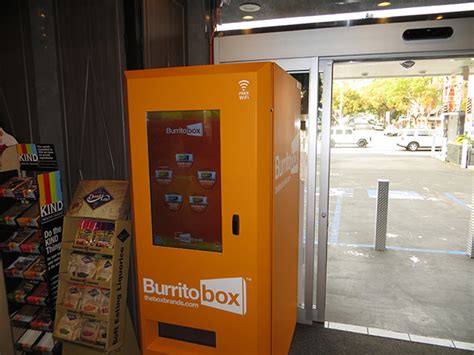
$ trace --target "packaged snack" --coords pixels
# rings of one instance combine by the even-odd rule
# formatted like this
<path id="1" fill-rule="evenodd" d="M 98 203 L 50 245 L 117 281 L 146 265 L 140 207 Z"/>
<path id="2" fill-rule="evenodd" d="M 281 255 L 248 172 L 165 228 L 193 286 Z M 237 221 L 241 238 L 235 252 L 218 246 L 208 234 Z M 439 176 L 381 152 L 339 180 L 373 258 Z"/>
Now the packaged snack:
<path id="1" fill-rule="evenodd" d="M 83 255 L 84 254 L 75 253 L 71 253 L 70 255 L 68 264 L 67 269 L 68 274 L 74 276 L 76 275 L 79 262 L 79 260 Z"/>
<path id="2" fill-rule="evenodd" d="M 29 329 L 23 334 L 19 340 L 18 339 L 17 345 L 24 350 L 31 350 L 33 346 L 43 333 L 41 331 Z"/>
<path id="3" fill-rule="evenodd" d="M 51 353 L 53 350 L 56 344 L 56 342 L 53 338 L 53 337 L 52 333 L 46 332 L 36 345 L 33 346 L 33 350 L 39 352 L 47 352 Z"/>
<path id="4" fill-rule="evenodd" d="M 101 294 L 102 292 L 101 299 L 100 310 L 100 314 L 104 314 L 105 315 L 109 314 L 110 302 L 110 290 L 106 289 L 101 289 Z"/>
<path id="5" fill-rule="evenodd" d="M 82 320 L 80 316 L 76 314 L 72 313 L 65 313 L 61 318 L 57 324 L 56 329 L 56 334 L 64 338 L 71 340 L 76 340 L 80 335 L 81 322 Z"/>
<path id="6" fill-rule="evenodd" d="M 42 282 L 38 284 L 38 285 L 30 295 L 26 297 L 26 299 L 27 303 L 37 305 L 41 305 L 46 306 L 46 302 L 48 295 L 48 286 L 46 282 Z"/>
<path id="7" fill-rule="evenodd" d="M 68 273 L 79 278 L 90 279 L 94 278 L 97 268 L 96 264 L 96 260 L 93 256 L 85 254 L 76 253 L 72 253 L 70 259 L 68 266 Z"/>
<path id="8" fill-rule="evenodd" d="M 30 205 L 28 204 L 17 203 L 11 207 L 1 215 L 0 216 L 0 223 L 7 225 L 17 226 L 16 225 L 16 221 L 17 217 L 18 217 L 30 207 Z"/>
<path id="9" fill-rule="evenodd" d="M 102 258 L 98 260 L 97 265 L 96 280 L 101 281 L 109 281 L 112 275 L 112 272 L 113 266 L 111 258 L 103 257 Z"/>
<path id="10" fill-rule="evenodd" d="M 98 313 L 100 308 L 102 295 L 100 290 L 99 288 L 91 287 L 85 287 L 83 291 L 83 294 L 81 306 L 81 310 L 85 313 Z"/>
<path id="11" fill-rule="evenodd" d="M 91 320 L 86 320 L 83 325 L 82 327 L 81 334 L 81 338 L 82 340 L 95 343 L 96 342 L 99 335 L 100 322 L 99 321 Z"/>
<path id="12" fill-rule="evenodd" d="M 103 344 L 105 345 L 107 341 L 107 322 L 101 322 L 100 324 L 98 337 L 97 340 L 98 343 Z"/>
<path id="13" fill-rule="evenodd" d="M 72 284 L 68 286 L 64 296 L 63 303 L 64 307 L 70 310 L 78 310 L 80 306 L 80 304 L 82 297 L 82 290 L 81 286 Z"/>
<path id="14" fill-rule="evenodd" d="M 36 200 L 38 196 L 38 188 L 36 183 L 36 179 L 31 179 L 31 180 L 21 187 L 21 194 L 23 198 L 30 199 L 34 199 Z"/>
<path id="15" fill-rule="evenodd" d="M 53 322 L 51 313 L 49 309 L 47 308 L 42 308 L 35 318 L 30 322 L 30 326 L 35 329 L 45 331 L 52 331 L 53 326 Z"/>
<path id="16" fill-rule="evenodd" d="M 94 237 L 95 246 L 99 247 L 108 248 L 112 248 L 114 239 L 113 239 L 115 228 L 115 224 L 111 222 L 98 222 Z"/>
<path id="17" fill-rule="evenodd" d="M 94 245 L 93 244 L 94 233 L 97 227 L 98 222 L 91 220 L 90 220 L 85 219 L 81 221 L 75 237 L 75 242 L 73 242 L 77 245 L 86 246 Z"/>
<path id="18" fill-rule="evenodd" d="M 24 305 L 21 309 L 12 316 L 12 320 L 18 322 L 27 323 L 31 322 L 40 309 L 40 307 L 31 305 Z"/>
<path id="19" fill-rule="evenodd" d="M 39 256 L 32 265 L 28 267 L 28 269 L 23 272 L 23 277 L 26 279 L 43 281 L 46 270 L 46 266 L 44 257 L 43 256 Z"/>
<path id="20" fill-rule="evenodd" d="M 20 245 L 20 251 L 24 253 L 39 254 L 41 251 L 42 242 L 43 238 L 42 233 L 39 229 L 38 231 L 35 231 L 33 235 L 27 240 Z"/>
<path id="21" fill-rule="evenodd" d="M 20 198 L 22 197 L 21 189 L 25 186 L 31 181 L 30 177 L 25 178 L 19 177 L 13 177 L 5 183 L 1 185 L 0 186 L 0 196 L 4 197 L 8 197 L 15 198 L 15 197 Z"/>
<path id="22" fill-rule="evenodd" d="M 8 250 L 11 252 L 21 252 L 21 247 L 22 243 L 23 243 L 34 234 L 34 231 L 29 229 L 26 229 L 22 230 L 16 231 L 8 241 Z"/>
<path id="23" fill-rule="evenodd" d="M 28 294 L 33 291 L 37 284 L 37 282 L 28 280 L 23 280 L 18 287 L 7 295 L 8 299 L 13 302 L 26 303 Z"/>
<path id="24" fill-rule="evenodd" d="M 10 277 L 23 278 L 23 272 L 38 258 L 35 256 L 32 255 L 28 256 L 21 256 L 16 259 L 5 271 L 5 274 Z"/>
<path id="25" fill-rule="evenodd" d="M 35 203 L 19 217 L 16 220 L 19 226 L 22 227 L 28 227 L 39 228 L 40 226 L 40 217 L 38 203 Z"/>

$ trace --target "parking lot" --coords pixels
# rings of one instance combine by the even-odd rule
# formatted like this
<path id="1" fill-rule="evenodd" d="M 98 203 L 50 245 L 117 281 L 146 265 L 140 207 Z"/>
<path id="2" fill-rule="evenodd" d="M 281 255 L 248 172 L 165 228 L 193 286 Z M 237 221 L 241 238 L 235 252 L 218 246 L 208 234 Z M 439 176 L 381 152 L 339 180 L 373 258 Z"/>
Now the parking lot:
<path id="1" fill-rule="evenodd" d="M 327 290 L 327 321 L 380 328 L 399 332 L 474 343 L 474 259 L 469 259 L 466 255 L 470 216 L 473 192 L 473 170 L 465 170 L 431 157 L 429 151 L 419 152 L 409 152 L 395 145 L 396 137 L 388 138 L 376 131 L 372 143 L 368 148 L 332 148 L 331 161 L 329 240 Z M 379 252 L 373 250 L 375 225 L 376 188 L 378 179 L 390 180 L 390 191 L 387 242 L 387 251 Z"/>

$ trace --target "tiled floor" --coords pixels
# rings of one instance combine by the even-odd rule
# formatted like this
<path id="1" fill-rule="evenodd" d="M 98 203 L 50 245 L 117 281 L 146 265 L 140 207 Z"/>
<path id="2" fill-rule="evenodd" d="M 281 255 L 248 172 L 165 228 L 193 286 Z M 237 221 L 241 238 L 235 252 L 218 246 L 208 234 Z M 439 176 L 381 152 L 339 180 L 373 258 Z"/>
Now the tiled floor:
<path id="1" fill-rule="evenodd" d="M 403 340 L 414 342 L 434 345 L 465 350 L 469 350 L 474 351 L 474 343 L 461 342 L 448 339 L 442 339 L 411 334 L 395 332 L 387 330 L 375 328 L 365 327 L 354 325 L 331 322 L 325 322 L 325 326 L 326 328 L 339 330 L 382 337 Z"/>

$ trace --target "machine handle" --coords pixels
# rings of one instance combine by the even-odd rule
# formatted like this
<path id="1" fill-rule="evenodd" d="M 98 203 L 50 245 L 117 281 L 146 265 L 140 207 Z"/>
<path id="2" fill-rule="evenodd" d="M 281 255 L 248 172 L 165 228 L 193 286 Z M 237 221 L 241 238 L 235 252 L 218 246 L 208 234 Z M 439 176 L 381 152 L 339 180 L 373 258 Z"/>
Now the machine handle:
<path id="1" fill-rule="evenodd" d="M 232 220 L 232 231 L 233 235 L 239 235 L 240 231 L 240 226 L 239 215 L 233 215 Z"/>

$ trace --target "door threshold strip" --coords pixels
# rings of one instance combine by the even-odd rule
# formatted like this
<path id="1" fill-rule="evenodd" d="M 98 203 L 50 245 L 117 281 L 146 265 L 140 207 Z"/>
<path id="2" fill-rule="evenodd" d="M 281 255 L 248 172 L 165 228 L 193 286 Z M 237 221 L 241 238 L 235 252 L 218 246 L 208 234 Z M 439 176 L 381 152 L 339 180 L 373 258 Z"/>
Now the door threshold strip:
<path id="1" fill-rule="evenodd" d="M 324 324 L 326 328 L 337 330 L 369 335 L 414 342 L 459 349 L 474 351 L 474 343 L 464 342 L 455 340 L 430 337 L 417 335 L 406 333 L 391 331 L 383 329 L 354 325 L 331 322 L 326 321 Z"/>

